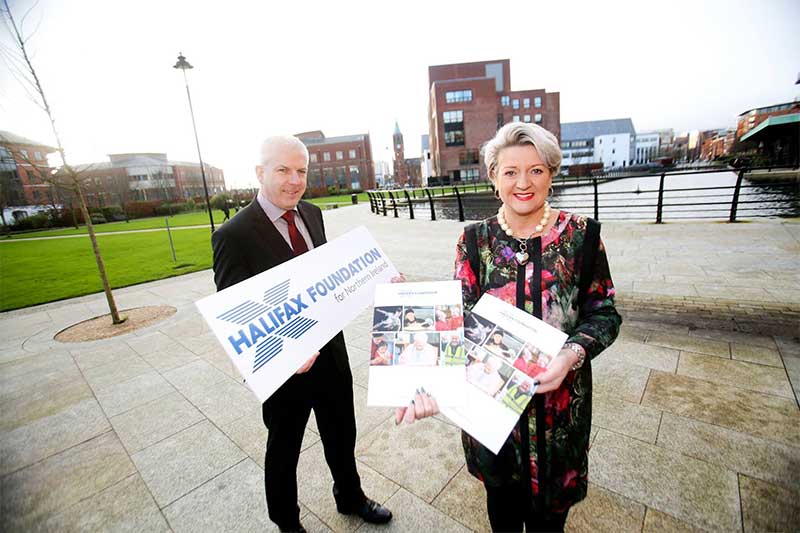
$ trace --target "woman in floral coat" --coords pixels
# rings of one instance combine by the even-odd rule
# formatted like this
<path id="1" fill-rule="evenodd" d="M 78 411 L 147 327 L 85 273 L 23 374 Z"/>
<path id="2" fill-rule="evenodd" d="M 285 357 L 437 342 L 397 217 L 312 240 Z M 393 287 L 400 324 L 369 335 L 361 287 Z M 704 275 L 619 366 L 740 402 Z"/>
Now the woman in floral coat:
<path id="1" fill-rule="evenodd" d="M 587 489 L 589 439 L 591 420 L 591 360 L 615 340 L 622 320 L 614 308 L 614 289 L 597 222 L 550 207 L 546 200 L 554 175 L 560 170 L 561 154 L 557 139 L 538 125 L 515 122 L 502 127 L 484 148 L 484 160 L 502 206 L 496 216 L 466 228 L 458 243 L 454 278 L 461 280 L 465 310 L 470 310 L 485 292 L 527 311 L 569 335 L 566 345 L 537 378 L 539 385 L 532 400 L 497 456 L 465 432 L 462 439 L 469 471 L 486 485 L 489 519 L 494 531 L 562 531 L 570 507 L 585 497 Z M 427 415 L 425 403 L 416 399 L 416 418 Z M 397 412 L 398 420 L 415 418 L 403 408 Z"/>

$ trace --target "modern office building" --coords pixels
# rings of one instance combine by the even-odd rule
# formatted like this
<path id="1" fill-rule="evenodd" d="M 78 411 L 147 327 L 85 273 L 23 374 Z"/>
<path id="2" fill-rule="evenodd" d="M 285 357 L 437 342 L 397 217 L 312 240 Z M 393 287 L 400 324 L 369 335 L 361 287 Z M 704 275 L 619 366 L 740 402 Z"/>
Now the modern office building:
<path id="1" fill-rule="evenodd" d="M 800 101 L 794 101 L 757 108 L 752 109 L 745 111 L 738 116 L 736 131 L 736 141 L 741 141 L 743 136 L 755 128 L 770 117 L 794 114 L 800 112 Z"/>
<path id="2" fill-rule="evenodd" d="M 455 182 L 474 181 L 487 178 L 480 151 L 481 146 L 493 136 L 499 127 L 509 122 L 520 121 L 539 124 L 560 137 L 560 96 L 558 92 L 547 92 L 543 89 L 512 90 L 510 64 L 508 59 L 501 60 L 429 66 L 429 136 L 433 175 Z"/>
<path id="3" fill-rule="evenodd" d="M 604 170 L 625 168 L 633 163 L 636 145 L 636 134 L 631 118 L 567 123 L 561 125 L 562 171 L 568 174 L 570 165 L 584 165 L 600 163 Z"/>
<path id="4" fill-rule="evenodd" d="M 642 165 L 655 161 L 659 156 L 660 141 L 661 137 L 658 132 L 642 132 L 635 135 L 635 151 L 633 164 Z"/>
<path id="5" fill-rule="evenodd" d="M 47 158 L 47 154 L 57 152 L 56 148 L 38 142 L 7 131 L 0 131 L 0 196 L 0 201 L 4 206 L 44 205 L 56 202 L 56 192 L 53 185 L 41 179 L 42 176 L 48 176 L 51 171 Z"/>
<path id="6" fill-rule="evenodd" d="M 295 135 L 308 147 L 310 159 L 308 174 L 308 191 L 311 196 L 318 196 L 334 192 L 349 190 L 367 190 L 375 187 L 375 172 L 369 133 L 332 137 L 325 137 L 322 131 L 316 130 Z"/>
<path id="7" fill-rule="evenodd" d="M 204 190 L 199 163 L 168 160 L 167 153 L 123 153 L 109 155 L 109 161 L 77 165 L 72 167 L 78 172 L 84 188 L 84 192 L 88 206 L 102 206 L 135 201 L 174 200 L 204 197 Z M 220 169 L 204 162 L 204 167 L 209 196 L 226 191 L 224 172 Z"/>
<path id="8" fill-rule="evenodd" d="M 429 135 L 427 134 L 421 136 L 421 160 L 420 164 L 421 168 L 421 179 L 423 185 L 427 185 L 429 179 L 433 174 L 433 170 L 430 146 Z"/>

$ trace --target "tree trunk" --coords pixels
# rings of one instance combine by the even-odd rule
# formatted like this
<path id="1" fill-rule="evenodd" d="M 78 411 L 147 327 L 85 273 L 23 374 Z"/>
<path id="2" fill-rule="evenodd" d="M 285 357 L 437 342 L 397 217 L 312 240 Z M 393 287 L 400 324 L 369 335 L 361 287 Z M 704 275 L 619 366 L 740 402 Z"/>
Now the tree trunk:
<path id="1" fill-rule="evenodd" d="M 75 177 L 73 177 L 75 189 L 80 203 L 80 207 L 84 218 L 92 246 L 96 262 L 107 301 L 112 319 L 112 323 L 116 325 L 124 322 L 126 318 L 120 317 L 108 280 L 105 269 L 103 260 L 101 255 L 91 219 L 80 184 Z"/>

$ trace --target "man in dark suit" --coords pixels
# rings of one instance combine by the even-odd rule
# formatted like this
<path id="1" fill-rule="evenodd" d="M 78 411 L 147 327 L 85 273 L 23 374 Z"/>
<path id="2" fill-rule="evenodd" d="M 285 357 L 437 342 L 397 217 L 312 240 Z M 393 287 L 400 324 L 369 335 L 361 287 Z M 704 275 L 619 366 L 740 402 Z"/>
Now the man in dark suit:
<path id="1" fill-rule="evenodd" d="M 354 456 L 356 433 L 351 373 L 343 335 L 341 331 L 314 355 L 262 405 L 263 419 L 268 429 L 265 463 L 265 487 L 269 517 L 283 531 L 305 531 L 299 520 L 296 471 L 303 436 L 312 408 L 315 415 L 327 462 L 334 480 L 333 491 L 338 511 L 345 514 L 357 514 L 367 522 L 386 523 L 393 517 L 389 510 L 365 496 L 362 490 Z M 212 236 L 215 282 L 219 291 L 267 270 L 326 242 L 321 209 L 300 199 L 305 191 L 309 156 L 306 146 L 295 137 L 271 137 L 262 144 L 261 163 L 257 168 L 260 190 L 256 199 L 217 230 Z"/>

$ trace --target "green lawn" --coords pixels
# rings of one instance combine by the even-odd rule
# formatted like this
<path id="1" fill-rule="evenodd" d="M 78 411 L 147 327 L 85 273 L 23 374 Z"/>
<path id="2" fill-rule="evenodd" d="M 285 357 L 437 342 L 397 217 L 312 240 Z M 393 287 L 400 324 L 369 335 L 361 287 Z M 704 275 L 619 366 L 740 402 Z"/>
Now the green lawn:
<path id="1" fill-rule="evenodd" d="M 126 222 L 114 222 L 94 225 L 95 233 L 104 233 L 148 229 L 166 228 L 165 216 L 148 218 L 136 219 Z M 169 227 L 180 227 L 202 225 L 209 225 L 208 211 L 197 211 L 197 212 L 178 214 L 169 218 Z M 72 228 L 53 229 L 19 234 L 10 237 L 16 239 L 36 237 L 87 234 L 86 226 L 82 226 L 78 229 Z M 215 223 L 221 224 L 224 219 L 223 211 L 215 210 L 213 212 Z"/>
<path id="2" fill-rule="evenodd" d="M 97 292 L 102 290 L 89 239 L 74 238 L 36 241 L 8 242 L 0 244 L 0 311 L 4 311 Z M 209 228 L 198 228 L 172 232 L 178 262 L 173 264 L 167 232 L 155 232 L 99 236 L 98 240 L 112 287 L 116 288 L 210 268 L 212 263 Z"/>
<path id="3" fill-rule="evenodd" d="M 166 228 L 165 216 L 137 219 L 126 222 L 116 222 L 94 225 L 96 233 L 102 233 L 148 229 Z M 177 214 L 169 218 L 170 227 L 179 227 L 201 225 L 208 225 L 209 221 L 207 211 L 197 211 L 190 213 Z M 87 234 L 86 226 L 82 226 L 78 229 L 70 228 L 52 229 L 18 234 L 3 238 L 19 239 L 24 238 Z M 310 202 L 316 204 L 336 203 L 351 205 L 350 195 L 338 195 L 311 199 Z M 215 224 L 221 224 L 224 219 L 224 213 L 219 210 L 213 210 Z M 366 193 L 360 193 L 358 197 L 361 204 L 369 201 Z M 231 215 L 235 214 L 232 209 Z"/>

